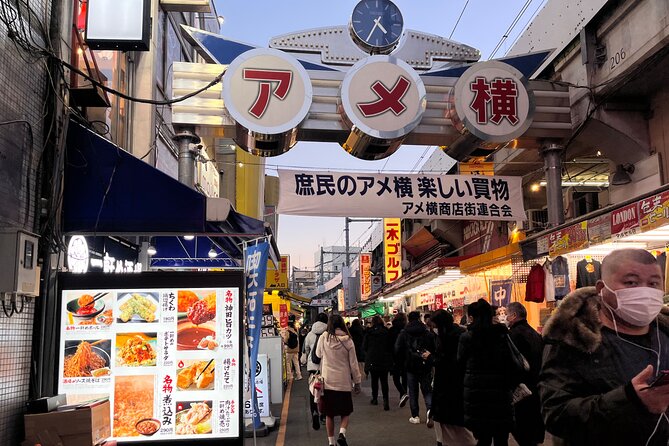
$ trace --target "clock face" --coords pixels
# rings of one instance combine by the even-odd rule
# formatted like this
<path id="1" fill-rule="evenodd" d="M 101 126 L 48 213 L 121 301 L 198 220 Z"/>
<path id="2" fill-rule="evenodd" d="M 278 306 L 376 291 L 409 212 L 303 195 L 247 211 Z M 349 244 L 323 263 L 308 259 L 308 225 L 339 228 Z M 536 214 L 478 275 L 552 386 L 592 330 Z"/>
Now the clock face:
<path id="1" fill-rule="evenodd" d="M 396 5 L 389 0 L 362 0 L 355 7 L 351 19 L 351 29 L 355 39 L 369 49 L 384 49 L 395 46 L 401 36 L 403 25 L 403 20 L 401 12 Z"/>

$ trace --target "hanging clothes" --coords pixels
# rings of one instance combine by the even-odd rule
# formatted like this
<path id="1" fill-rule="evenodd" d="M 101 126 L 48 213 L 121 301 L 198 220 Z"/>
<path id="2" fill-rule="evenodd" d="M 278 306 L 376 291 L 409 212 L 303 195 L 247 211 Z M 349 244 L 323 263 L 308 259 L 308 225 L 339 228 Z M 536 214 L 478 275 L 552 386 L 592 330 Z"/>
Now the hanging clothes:
<path id="1" fill-rule="evenodd" d="M 590 259 L 583 259 L 577 263 L 577 271 L 576 288 L 580 288 L 588 286 L 594 286 L 601 277 L 601 264 L 599 261 Z"/>
<path id="2" fill-rule="evenodd" d="M 529 302 L 535 302 L 542 303 L 545 299 L 545 271 L 543 266 L 537 263 L 531 267 L 527 280 L 525 300 Z"/>
<path id="3" fill-rule="evenodd" d="M 556 300 L 560 300 L 571 292 L 570 286 L 569 269 L 568 263 L 566 258 L 562 256 L 557 256 L 551 263 L 551 268 L 554 280 L 555 288 L 555 296 Z"/>
<path id="4" fill-rule="evenodd" d="M 545 298 L 546 302 L 555 302 L 556 298 L 556 290 L 553 273 L 552 272 L 552 262 L 546 261 L 543 266 L 545 277 L 544 283 L 545 289 Z"/>

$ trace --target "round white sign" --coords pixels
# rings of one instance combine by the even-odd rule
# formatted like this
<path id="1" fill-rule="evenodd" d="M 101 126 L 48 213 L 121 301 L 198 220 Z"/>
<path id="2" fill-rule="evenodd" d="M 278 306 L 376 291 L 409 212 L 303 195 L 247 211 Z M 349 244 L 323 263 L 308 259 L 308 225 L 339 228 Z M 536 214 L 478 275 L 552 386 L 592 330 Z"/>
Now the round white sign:
<path id="1" fill-rule="evenodd" d="M 69 242 L 67 252 L 67 267 L 70 272 L 79 273 L 85 273 L 88 271 L 89 261 L 89 249 L 85 237 L 81 236 L 73 236 Z"/>
<path id="2" fill-rule="evenodd" d="M 391 56 L 376 55 L 360 60 L 351 68 L 342 82 L 341 91 L 341 103 L 345 119 L 368 136 L 388 140 L 404 137 L 418 125 L 426 109 L 426 93 L 424 85 L 417 73 L 404 61 Z"/>
<path id="3" fill-rule="evenodd" d="M 312 87 L 310 79 L 305 69 L 297 60 L 282 52 L 274 49 L 260 48 L 245 52 L 232 61 L 223 78 L 223 96 L 225 108 L 236 122 L 250 131 L 267 135 L 276 135 L 295 129 L 306 117 L 312 102 Z"/>
<path id="4" fill-rule="evenodd" d="M 527 81 L 520 71 L 510 65 L 497 61 L 489 61 L 475 64 L 464 72 L 455 85 L 454 90 L 455 114 L 451 118 L 455 127 L 462 130 L 465 128 L 474 135 L 484 141 L 497 142 L 507 142 L 523 135 L 532 123 L 534 112 L 534 98 L 532 93 L 529 89 Z"/>

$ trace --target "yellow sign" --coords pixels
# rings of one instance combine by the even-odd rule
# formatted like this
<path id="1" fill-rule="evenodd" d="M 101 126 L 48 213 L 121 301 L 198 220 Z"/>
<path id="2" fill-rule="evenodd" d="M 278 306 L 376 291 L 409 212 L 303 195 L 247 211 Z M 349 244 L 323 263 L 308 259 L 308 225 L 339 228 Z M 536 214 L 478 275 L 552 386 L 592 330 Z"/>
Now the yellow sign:
<path id="1" fill-rule="evenodd" d="M 385 277 L 385 283 L 391 283 L 398 279 L 402 276 L 402 271 L 401 264 L 402 260 L 401 243 L 401 220 L 398 218 L 384 218 L 384 255 L 385 261 L 384 265 Z"/>
<path id="2" fill-rule="evenodd" d="M 481 175 L 494 176 L 494 163 L 490 162 L 479 162 L 475 161 L 471 162 L 459 163 L 459 171 L 461 175 Z"/>
<path id="3" fill-rule="evenodd" d="M 359 258 L 360 272 L 360 292 L 361 300 L 364 301 L 370 297 L 372 290 L 371 263 L 371 253 L 361 253 Z"/>
<path id="4" fill-rule="evenodd" d="M 289 261 L 289 256 L 281 256 L 280 262 L 277 268 L 273 269 L 269 268 L 270 261 L 268 261 L 268 268 L 267 272 L 266 277 L 266 282 L 265 289 L 288 289 L 289 285 L 288 281 Z"/>

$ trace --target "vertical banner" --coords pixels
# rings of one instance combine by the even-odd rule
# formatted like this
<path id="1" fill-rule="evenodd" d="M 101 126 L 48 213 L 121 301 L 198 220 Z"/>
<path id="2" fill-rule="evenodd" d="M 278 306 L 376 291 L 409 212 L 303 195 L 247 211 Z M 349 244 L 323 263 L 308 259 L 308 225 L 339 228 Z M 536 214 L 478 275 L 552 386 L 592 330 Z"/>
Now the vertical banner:
<path id="1" fill-rule="evenodd" d="M 370 297 L 372 290 L 371 262 L 371 253 L 361 253 L 359 261 L 360 271 L 360 295 L 361 301 L 366 301 Z"/>
<path id="2" fill-rule="evenodd" d="M 337 290 L 338 304 L 338 311 L 340 312 L 345 311 L 345 293 L 343 289 L 339 289 Z"/>
<path id="3" fill-rule="evenodd" d="M 491 302 L 493 306 L 504 307 L 508 306 L 511 301 L 512 290 L 513 286 L 513 279 L 507 279 L 505 280 L 491 280 L 490 284 Z"/>
<path id="4" fill-rule="evenodd" d="M 288 327 L 288 313 L 287 304 L 279 304 L 279 322 L 280 328 L 284 329 Z"/>
<path id="5" fill-rule="evenodd" d="M 249 364 L 253 365 L 257 364 L 259 344 L 261 334 L 263 315 L 263 298 L 269 247 L 269 242 L 266 240 L 251 246 L 247 246 L 245 250 L 245 264 L 246 280 L 247 302 L 247 334 L 249 353 Z M 256 428 L 261 426 L 260 416 L 257 404 L 257 397 L 255 379 L 255 374 L 252 370 L 250 374 L 253 408 L 253 423 Z"/>
<path id="6" fill-rule="evenodd" d="M 401 277 L 402 273 L 401 263 L 402 259 L 401 246 L 401 220 L 398 218 L 384 218 L 384 260 L 385 282 L 389 283 L 393 282 Z"/>

